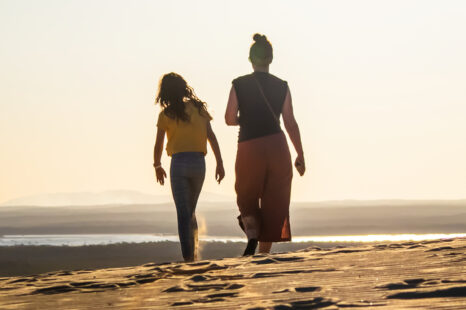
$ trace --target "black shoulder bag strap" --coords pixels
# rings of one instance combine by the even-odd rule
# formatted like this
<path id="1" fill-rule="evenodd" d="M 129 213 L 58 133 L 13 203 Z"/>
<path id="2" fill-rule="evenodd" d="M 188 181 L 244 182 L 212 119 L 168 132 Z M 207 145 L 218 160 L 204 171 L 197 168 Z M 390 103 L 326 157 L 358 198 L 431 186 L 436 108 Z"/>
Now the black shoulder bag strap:
<path id="1" fill-rule="evenodd" d="M 259 82 L 256 76 L 253 76 L 254 80 L 255 80 L 259 90 L 268 108 L 275 120 L 278 126 L 280 126 L 280 122 L 279 118 L 275 113 L 269 101 L 265 95 L 265 94 L 262 87 Z"/>

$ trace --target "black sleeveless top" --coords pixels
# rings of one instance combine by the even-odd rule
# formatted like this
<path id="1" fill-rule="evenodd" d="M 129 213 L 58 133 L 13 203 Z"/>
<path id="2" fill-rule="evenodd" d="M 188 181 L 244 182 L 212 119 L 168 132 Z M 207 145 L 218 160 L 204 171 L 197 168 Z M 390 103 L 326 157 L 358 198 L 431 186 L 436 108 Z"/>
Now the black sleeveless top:
<path id="1" fill-rule="evenodd" d="M 259 89 L 257 83 L 254 79 L 257 78 L 277 118 L 280 118 L 284 102 L 287 92 L 288 86 L 287 82 L 280 79 L 271 74 L 264 72 L 254 72 L 254 73 L 242 76 L 237 78 L 232 82 L 237 96 L 239 109 L 239 142 L 274 134 L 282 132 L 281 127 L 272 114 Z"/>

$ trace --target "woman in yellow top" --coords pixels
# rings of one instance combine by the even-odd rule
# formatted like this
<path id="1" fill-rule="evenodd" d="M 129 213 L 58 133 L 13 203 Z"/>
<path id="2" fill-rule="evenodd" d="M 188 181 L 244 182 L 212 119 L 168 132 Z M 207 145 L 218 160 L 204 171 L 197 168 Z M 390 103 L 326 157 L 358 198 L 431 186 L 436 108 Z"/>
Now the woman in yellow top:
<path id="1" fill-rule="evenodd" d="M 161 164 L 165 133 L 168 141 L 166 148 L 168 156 L 172 157 L 170 169 L 170 177 L 172 192 L 177 212 L 178 230 L 184 261 L 193 261 L 197 259 L 197 250 L 198 238 L 195 211 L 199 195 L 203 185 L 205 174 L 205 156 L 207 152 L 207 140 L 209 141 L 215 156 L 217 163 L 215 178 L 220 183 L 225 174 L 221 155 L 218 143 L 210 123 L 212 119 L 206 108 L 206 104 L 195 95 L 193 90 L 180 75 L 173 73 L 165 74 L 160 83 L 156 102 L 160 104 L 162 108 L 158 118 L 156 140 L 154 150 L 154 165 L 157 181 L 163 186 L 166 174 Z"/>

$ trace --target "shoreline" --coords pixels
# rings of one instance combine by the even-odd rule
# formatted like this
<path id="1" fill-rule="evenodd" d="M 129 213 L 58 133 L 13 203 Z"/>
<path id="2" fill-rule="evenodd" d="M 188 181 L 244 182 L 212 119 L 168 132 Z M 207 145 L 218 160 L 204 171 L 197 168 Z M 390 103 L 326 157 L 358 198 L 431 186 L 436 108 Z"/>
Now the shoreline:
<path id="1" fill-rule="evenodd" d="M 6 235 L 0 236 L 0 247 L 29 246 L 71 246 L 104 245 L 127 243 L 174 242 L 178 242 L 178 235 L 172 234 L 139 234 L 136 233 L 132 234 L 30 234 Z M 466 233 L 431 233 L 429 234 L 383 234 L 349 235 L 317 236 L 294 236 L 291 242 L 296 243 L 316 242 L 337 243 L 353 242 L 353 243 L 382 242 L 405 241 L 416 241 L 457 238 L 466 237 Z M 205 242 L 246 242 L 245 237 L 227 236 L 211 236 L 206 235 L 199 236 L 199 240 Z"/>

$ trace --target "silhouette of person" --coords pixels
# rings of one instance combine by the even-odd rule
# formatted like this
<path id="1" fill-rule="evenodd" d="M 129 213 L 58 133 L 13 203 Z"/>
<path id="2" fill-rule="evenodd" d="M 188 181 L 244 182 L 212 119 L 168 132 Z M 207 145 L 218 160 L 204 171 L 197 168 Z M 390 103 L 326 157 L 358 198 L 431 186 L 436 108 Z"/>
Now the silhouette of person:
<path id="1" fill-rule="evenodd" d="M 292 177 L 292 169 L 291 158 L 285 135 L 281 129 L 280 116 L 282 116 L 285 127 L 297 153 L 295 166 L 301 177 L 305 171 L 305 163 L 299 128 L 294 116 L 290 91 L 287 82 L 269 73 L 269 66 L 273 59 L 273 49 L 271 44 L 264 35 L 256 34 L 252 37 L 254 41 L 250 48 L 249 56 L 254 72 L 237 78 L 233 80 L 225 115 L 226 125 L 235 126 L 239 125 L 239 137 L 235 169 L 236 178 L 235 187 L 240 215 L 238 219 L 248 238 L 248 243 L 243 255 L 254 255 L 258 242 L 260 253 L 269 253 L 273 242 L 290 241 L 291 237 L 289 211 Z"/>
<path id="2" fill-rule="evenodd" d="M 160 103 L 162 110 L 158 116 L 156 140 L 154 150 L 154 165 L 157 182 L 163 185 L 166 173 L 161 164 L 161 158 L 163 150 L 165 134 L 168 138 L 166 149 L 168 156 L 171 156 L 170 175 L 171 188 L 177 212 L 178 230 L 182 253 L 185 262 L 197 260 L 198 238 L 197 223 L 195 213 L 197 203 L 203 184 L 205 176 L 205 156 L 207 152 L 207 141 L 209 141 L 217 162 L 215 177 L 219 184 L 225 175 L 220 148 L 210 122 L 212 118 L 208 112 L 205 103 L 196 96 L 193 90 L 179 74 L 169 73 L 163 76 L 160 83 L 156 103 Z"/>

